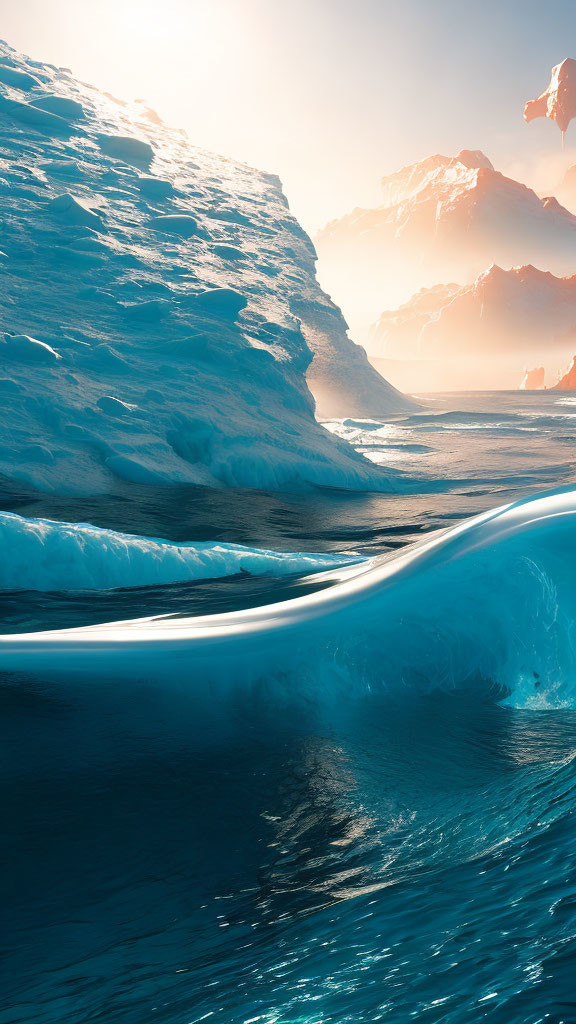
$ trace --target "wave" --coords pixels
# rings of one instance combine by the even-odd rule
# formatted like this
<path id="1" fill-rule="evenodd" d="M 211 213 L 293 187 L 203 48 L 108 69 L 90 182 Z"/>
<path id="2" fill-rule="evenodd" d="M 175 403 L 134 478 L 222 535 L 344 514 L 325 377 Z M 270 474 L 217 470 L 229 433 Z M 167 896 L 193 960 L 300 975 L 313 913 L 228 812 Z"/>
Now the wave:
<path id="1" fill-rule="evenodd" d="M 124 676 L 184 681 L 191 693 L 211 701 L 230 693 L 319 700 L 337 707 L 343 699 L 382 691 L 455 689 L 485 684 L 502 699 L 521 707 L 576 707 L 574 624 L 576 617 L 576 490 L 569 489 L 503 506 L 395 553 L 344 569 L 328 588 L 308 596 L 250 610 L 193 618 L 152 618 L 80 628 L 0 637 L 0 668 L 54 672 L 60 677 L 72 673 Z"/>
<path id="2" fill-rule="evenodd" d="M 514 422 L 523 417 L 515 412 L 507 412 L 500 410 L 495 411 L 459 410 L 450 410 L 442 412 L 434 412 L 414 414 L 400 418 L 403 425 L 416 426 L 427 424 L 456 424 L 497 423 Z"/>
<path id="3" fill-rule="evenodd" d="M 480 430 L 504 435 L 543 429 L 574 426 L 576 415 L 568 413 L 552 415 L 543 415 L 538 412 L 507 412 L 500 410 L 494 412 L 480 411 L 464 411 L 453 410 L 440 413 L 433 413 L 414 415 L 403 418 L 401 422 L 403 426 L 428 432 L 443 430 Z"/>
<path id="4" fill-rule="evenodd" d="M 244 573 L 254 576 L 282 576 L 313 573 L 360 561 L 352 555 L 279 552 L 249 548 L 241 545 L 209 542 L 174 543 L 159 539 L 121 533 L 87 524 L 72 524 L 43 519 L 26 518 L 10 513 L 0 513 L 0 590 L 67 591 L 105 590 L 140 587 L 218 578 Z"/>

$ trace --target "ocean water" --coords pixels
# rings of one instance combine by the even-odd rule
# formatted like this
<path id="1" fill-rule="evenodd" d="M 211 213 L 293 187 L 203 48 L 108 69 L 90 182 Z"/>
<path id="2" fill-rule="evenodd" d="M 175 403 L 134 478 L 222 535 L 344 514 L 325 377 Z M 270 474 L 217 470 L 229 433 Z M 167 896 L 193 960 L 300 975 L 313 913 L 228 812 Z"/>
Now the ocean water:
<path id="1" fill-rule="evenodd" d="M 288 655 L 282 646 L 257 683 L 244 687 L 240 655 L 226 664 L 227 686 L 208 684 L 201 701 L 168 662 L 160 678 L 99 669 L 69 674 L 4 672 L 0 688 L 2 847 L 1 861 L 0 1022 L 161 1022 L 165 1024 L 363 1024 L 370 1021 L 528 1024 L 576 1022 L 576 680 L 572 686 L 572 534 L 568 525 L 545 548 L 517 539 L 511 578 L 498 577 L 485 553 L 453 567 L 432 563 L 424 590 L 393 588 L 382 614 L 381 643 L 370 665 L 370 685 L 362 685 L 369 652 L 360 617 L 342 618 L 340 645 L 348 660 L 302 657 L 310 668 L 304 684 L 288 672 Z M 393 467 L 403 492 L 392 495 L 315 491 L 291 495 L 182 489 L 176 494 L 122 487 L 109 499 L 63 499 L 4 487 L 0 505 L 24 515 L 74 520 L 177 540 L 223 540 L 283 550 L 345 551 L 393 559 L 409 545 L 488 509 L 573 484 L 576 398 L 555 393 L 425 396 L 422 411 L 386 424 L 345 420 L 328 425 L 375 459 Z M 317 578 L 270 580 L 244 577 L 116 592 L 0 595 L 3 634 L 161 614 L 180 617 L 258 607 L 337 586 L 328 573 Z M 525 665 L 532 691 L 511 682 L 517 661 L 501 654 L 505 647 Z M 470 657 L 477 637 L 488 654 L 483 672 Z"/>

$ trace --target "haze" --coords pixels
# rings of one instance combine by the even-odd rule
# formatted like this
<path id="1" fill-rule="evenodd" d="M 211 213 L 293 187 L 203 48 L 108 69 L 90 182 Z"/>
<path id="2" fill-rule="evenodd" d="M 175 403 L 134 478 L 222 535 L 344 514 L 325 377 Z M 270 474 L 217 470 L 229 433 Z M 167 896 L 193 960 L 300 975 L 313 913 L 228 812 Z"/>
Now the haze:
<path id="1" fill-rule="evenodd" d="M 17 5 L 2 0 L 2 33 L 9 43 L 36 58 L 70 67 L 75 74 L 124 98 L 145 97 L 173 126 L 185 128 L 194 143 L 280 174 L 295 212 L 310 232 L 355 206 L 378 203 L 380 176 L 432 152 L 454 153 L 464 147 L 482 148 L 497 166 L 537 187 L 548 188 L 559 159 L 559 136 L 554 124 L 542 121 L 527 128 L 521 120 L 524 100 L 545 88 L 547 69 L 565 55 L 567 37 L 576 37 L 576 9 L 568 2 L 486 1 L 464 19 L 457 0 L 394 2 L 328 0 L 277 2 L 262 0 L 103 0 L 92 8 L 75 0 L 23 0 Z M 572 129 L 566 143 L 576 153 L 576 130 Z"/>

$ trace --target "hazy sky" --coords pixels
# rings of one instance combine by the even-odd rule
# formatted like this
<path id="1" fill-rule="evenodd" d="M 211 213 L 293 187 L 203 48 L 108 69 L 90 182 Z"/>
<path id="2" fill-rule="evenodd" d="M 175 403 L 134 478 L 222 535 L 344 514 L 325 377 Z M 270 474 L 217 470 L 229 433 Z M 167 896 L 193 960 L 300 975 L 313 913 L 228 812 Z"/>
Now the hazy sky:
<path id="1" fill-rule="evenodd" d="M 560 133 L 552 122 L 522 123 L 523 103 L 547 87 L 550 67 L 567 56 L 576 57 L 576 2 L 570 0 L 383 0 L 49 0 L 0 0 L 0 32 L 11 45 L 47 62 L 69 67 L 80 77 L 123 98 L 145 97 L 173 126 L 186 128 L 192 142 L 280 174 L 294 210 L 310 230 L 355 206 L 377 203 L 380 176 L 432 152 L 456 153 L 461 148 L 482 148 L 497 166 L 546 189 L 561 168 Z M 576 121 L 566 136 L 570 150 L 564 162 L 576 159 Z"/>

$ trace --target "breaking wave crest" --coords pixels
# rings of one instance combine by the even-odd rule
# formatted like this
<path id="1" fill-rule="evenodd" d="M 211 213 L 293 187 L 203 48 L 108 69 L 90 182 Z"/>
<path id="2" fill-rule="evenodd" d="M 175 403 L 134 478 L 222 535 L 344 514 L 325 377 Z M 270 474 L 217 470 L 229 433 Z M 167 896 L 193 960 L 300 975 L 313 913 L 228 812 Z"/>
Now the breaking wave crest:
<path id="1" fill-rule="evenodd" d="M 0 590 L 58 591 L 101 590 L 150 586 L 204 579 L 215 579 L 243 573 L 253 576 L 267 575 L 275 577 L 315 572 L 360 560 L 347 555 L 279 552 L 250 548 L 237 544 L 208 542 L 174 543 L 159 539 L 126 534 L 86 524 L 64 523 L 43 519 L 31 519 L 0 511 Z"/>
<path id="2" fill-rule="evenodd" d="M 484 514 L 395 554 L 322 577 L 333 584 L 317 593 L 265 607 L 197 618 L 153 618 L 81 628 L 6 636 L 1 639 L 0 667 L 55 672 L 59 675 L 113 672 L 115 676 L 164 677 L 169 663 L 171 678 L 185 683 L 196 698 L 261 693 L 290 700 L 300 698 L 332 704 L 376 692 L 452 690 L 482 684 L 514 707 L 576 707 L 574 624 L 576 613 L 576 490 L 563 490 L 533 499 L 520 501 Z"/>

